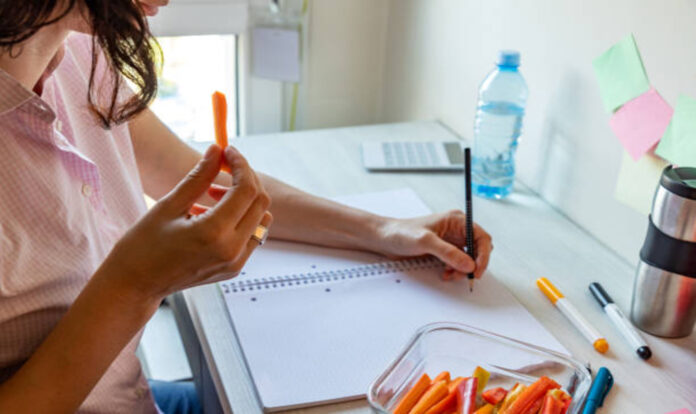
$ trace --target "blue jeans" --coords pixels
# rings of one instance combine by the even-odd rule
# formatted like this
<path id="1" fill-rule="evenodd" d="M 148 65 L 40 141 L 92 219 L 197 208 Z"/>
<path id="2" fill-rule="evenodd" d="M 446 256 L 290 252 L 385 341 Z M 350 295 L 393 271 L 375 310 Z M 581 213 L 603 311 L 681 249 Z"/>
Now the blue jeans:
<path id="1" fill-rule="evenodd" d="M 183 382 L 171 382 L 155 380 L 148 380 L 149 384 L 151 388 L 155 401 L 164 414 L 202 414 L 201 406 L 193 382 L 189 381 Z"/>

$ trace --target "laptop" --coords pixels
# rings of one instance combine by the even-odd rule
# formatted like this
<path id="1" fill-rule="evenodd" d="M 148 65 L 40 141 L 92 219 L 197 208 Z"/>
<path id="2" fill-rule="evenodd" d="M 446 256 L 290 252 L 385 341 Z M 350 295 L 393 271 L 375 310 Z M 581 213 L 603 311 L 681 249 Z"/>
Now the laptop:
<path id="1" fill-rule="evenodd" d="M 463 143 L 455 141 L 449 142 L 424 142 L 399 141 L 395 142 L 362 142 L 362 153 L 363 163 L 366 169 L 372 171 L 456 171 L 463 170 Z"/>

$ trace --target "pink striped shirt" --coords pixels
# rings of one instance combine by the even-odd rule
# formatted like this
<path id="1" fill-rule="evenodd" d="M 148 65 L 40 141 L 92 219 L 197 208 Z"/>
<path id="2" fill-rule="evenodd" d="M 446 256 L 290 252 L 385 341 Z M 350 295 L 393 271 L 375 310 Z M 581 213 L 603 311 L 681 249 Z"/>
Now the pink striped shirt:
<path id="1" fill-rule="evenodd" d="M 0 382 L 10 376 L 26 361 L 59 321 L 118 239 L 146 210 L 143 193 L 127 125 L 114 126 L 111 130 L 104 130 L 87 107 L 87 88 L 91 63 L 91 37 L 73 33 L 65 43 L 65 54 L 55 71 L 46 79 L 41 97 L 23 87 L 8 74 L 0 70 L 0 243 Z M 141 335 L 137 335 L 119 355 L 82 405 L 79 412 L 88 413 L 117 412 L 156 413 L 157 409 L 134 352 Z M 99 83 L 108 87 L 110 79 L 101 66 Z"/>

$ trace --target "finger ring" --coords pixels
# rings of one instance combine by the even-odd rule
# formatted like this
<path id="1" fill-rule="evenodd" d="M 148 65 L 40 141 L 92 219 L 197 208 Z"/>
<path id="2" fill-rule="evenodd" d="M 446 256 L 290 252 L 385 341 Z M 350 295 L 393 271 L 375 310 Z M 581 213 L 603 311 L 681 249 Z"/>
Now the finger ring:
<path id="1" fill-rule="evenodd" d="M 259 245 L 263 245 L 265 242 L 268 236 L 268 228 L 262 225 L 258 225 L 255 230 L 251 237 L 251 238 L 259 243 Z"/>

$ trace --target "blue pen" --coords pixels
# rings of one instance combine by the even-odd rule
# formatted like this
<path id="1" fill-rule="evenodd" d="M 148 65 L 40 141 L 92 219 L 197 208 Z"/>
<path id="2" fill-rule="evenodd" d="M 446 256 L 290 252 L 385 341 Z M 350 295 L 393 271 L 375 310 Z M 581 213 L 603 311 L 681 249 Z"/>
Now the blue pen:
<path id="1" fill-rule="evenodd" d="M 602 406 L 605 398 L 612 387 L 614 382 L 613 377 L 609 370 L 602 366 L 597 373 L 590 389 L 588 397 L 582 414 L 594 414 L 598 408 Z"/>

